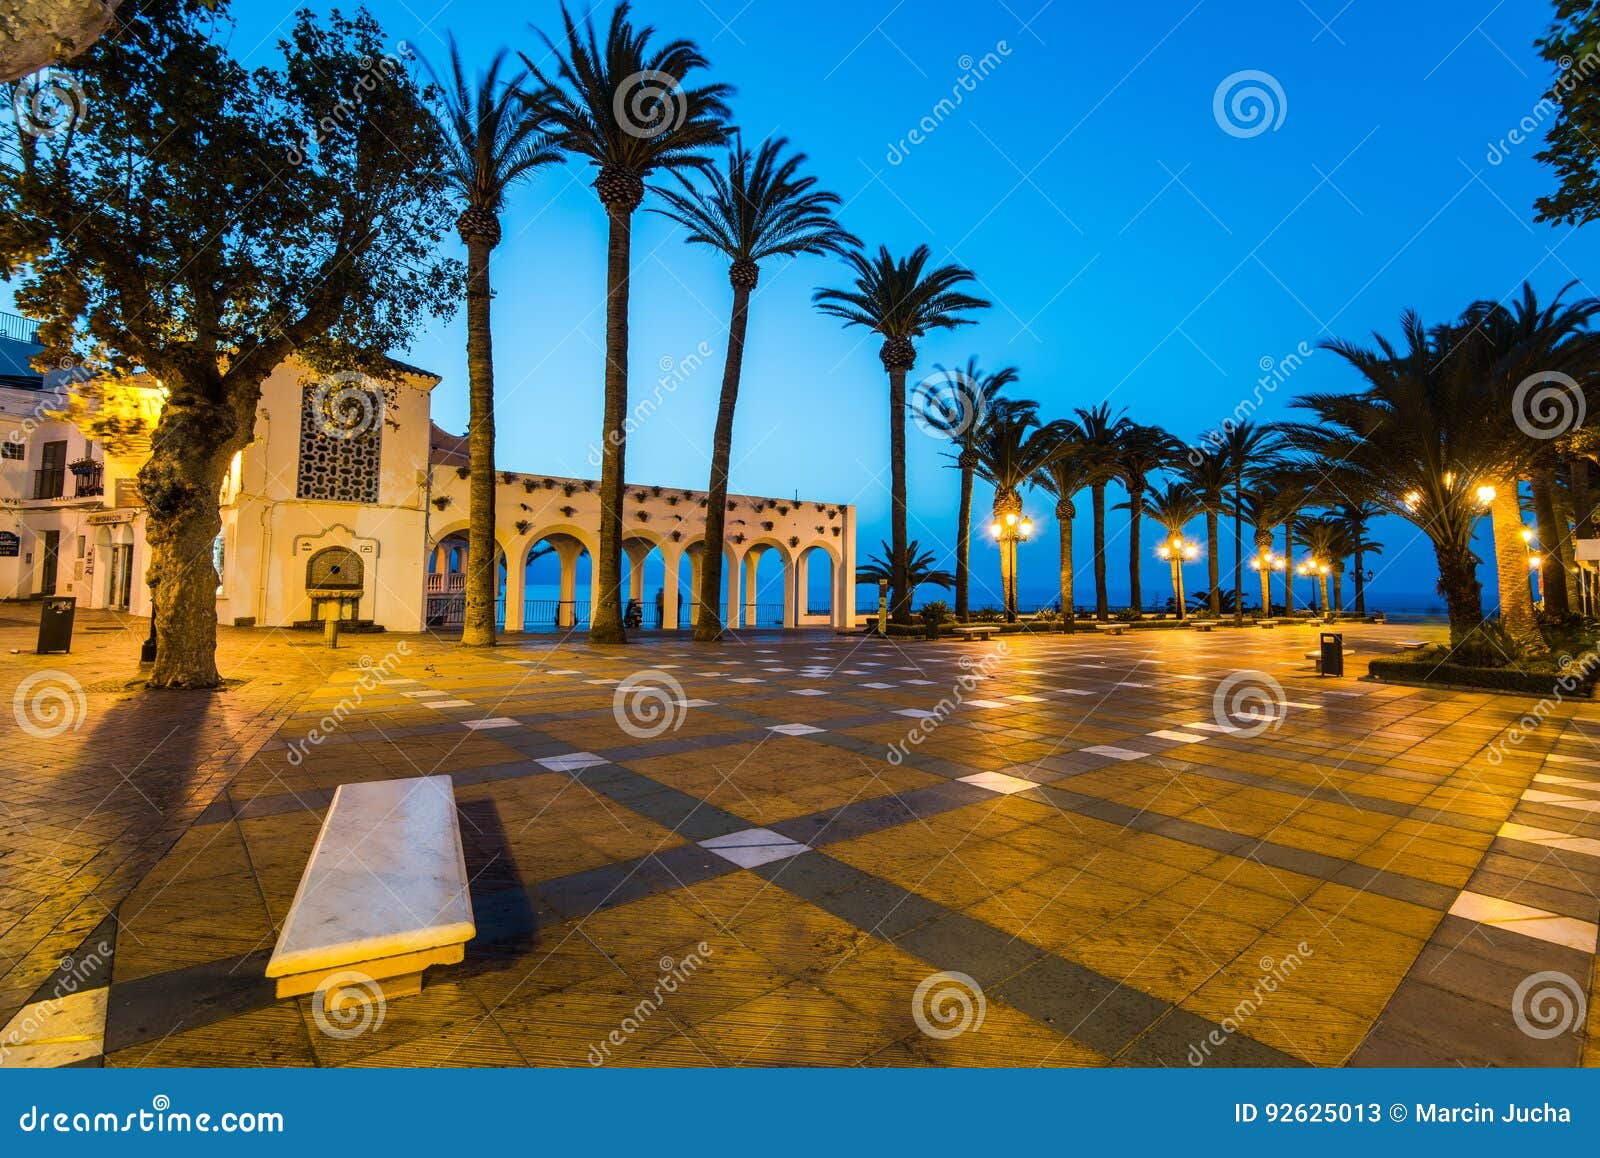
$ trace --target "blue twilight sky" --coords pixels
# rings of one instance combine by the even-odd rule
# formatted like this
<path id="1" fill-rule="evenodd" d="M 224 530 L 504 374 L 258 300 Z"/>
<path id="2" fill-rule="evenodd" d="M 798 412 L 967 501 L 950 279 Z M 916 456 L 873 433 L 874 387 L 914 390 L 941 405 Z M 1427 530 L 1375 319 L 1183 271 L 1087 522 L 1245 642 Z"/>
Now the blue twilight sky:
<path id="1" fill-rule="evenodd" d="M 927 241 L 941 258 L 971 266 L 994 305 L 977 325 L 920 342 L 918 373 L 977 354 L 991 367 L 1014 363 L 1047 418 L 1106 400 L 1191 440 L 1255 392 L 1264 367 L 1324 338 L 1393 330 L 1403 307 L 1443 320 L 1475 298 L 1506 296 L 1529 278 L 1544 296 L 1587 274 L 1600 234 L 1532 224 L 1531 201 L 1552 184 L 1531 143 L 1491 150 L 1535 108 L 1550 72 L 1531 46 L 1552 11 L 1547 0 L 1177 0 L 1113 5 L 1051 0 L 640 0 L 637 17 L 702 45 L 718 77 L 738 87 L 733 109 L 748 141 L 781 132 L 809 154 L 812 171 L 844 197 L 847 227 L 898 252 Z M 837 261 L 808 259 L 765 269 L 753 310 L 734 450 L 734 490 L 858 504 L 863 557 L 888 533 L 886 387 L 873 339 L 814 313 L 811 289 L 842 279 Z M 587 475 L 600 424 L 605 230 L 589 169 L 576 163 L 515 190 L 493 264 L 500 456 L 505 468 Z M 629 442 L 629 482 L 704 487 L 730 294 L 723 263 L 662 218 L 642 213 L 636 226 L 631 352 L 636 400 L 653 389 L 662 367 L 708 352 Z M 370 5 L 391 36 L 436 61 L 451 30 L 474 66 L 501 45 L 538 51 L 527 21 L 557 27 L 555 0 L 508 6 L 469 0 L 378 0 Z M 910 430 L 911 534 L 947 554 L 954 537 L 957 480 L 937 443 Z M 459 431 L 466 420 L 464 325 L 460 316 L 416 339 L 408 357 L 446 376 L 434 396 L 437 421 Z M 1372 590 L 1393 603 L 1435 596 L 1432 555 L 1406 523 L 1379 526 L 1387 551 Z M 1282 122 L 1260 133 L 1218 123 L 1213 100 L 1223 79 L 1247 69 L 1269 74 Z M 291 12 L 282 3 L 236 0 L 234 50 L 249 63 L 270 63 Z M 1328 353 L 1315 353 L 1265 399 L 1262 417 L 1281 417 L 1295 392 L 1353 387 L 1354 377 Z M 1052 500 L 1030 499 L 1042 541 L 1023 549 L 1023 600 L 1049 597 L 1054 579 Z M 998 586 L 995 549 L 975 538 L 975 605 Z M 1126 588 L 1125 518 L 1112 516 L 1112 595 Z M 1080 504 L 1079 601 L 1089 597 L 1087 501 Z M 1147 599 L 1169 594 L 1165 571 L 1151 555 L 1144 568 Z"/>

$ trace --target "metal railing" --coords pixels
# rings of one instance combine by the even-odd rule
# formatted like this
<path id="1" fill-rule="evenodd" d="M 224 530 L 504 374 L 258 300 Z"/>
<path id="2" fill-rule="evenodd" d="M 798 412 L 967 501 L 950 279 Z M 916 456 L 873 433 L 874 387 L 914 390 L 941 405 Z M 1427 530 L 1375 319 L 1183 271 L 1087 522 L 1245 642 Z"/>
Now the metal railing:
<path id="1" fill-rule="evenodd" d="M 784 603 L 757 603 L 753 605 L 746 604 L 745 613 L 746 626 L 763 627 L 782 627 L 784 623 Z M 753 610 L 753 622 L 749 621 Z"/>
<path id="2" fill-rule="evenodd" d="M 590 601 L 529 600 L 524 603 L 522 629 L 527 632 L 556 632 L 588 628 L 590 619 Z"/>
<path id="3" fill-rule="evenodd" d="M 429 630 L 460 630 L 465 624 L 465 594 L 453 594 L 428 594 L 425 604 L 425 627 Z M 503 597 L 496 600 L 496 627 L 503 629 L 505 614 L 505 601 Z"/>
<path id="4" fill-rule="evenodd" d="M 34 472 L 34 489 L 33 498 L 37 500 L 63 498 L 66 474 L 65 468 L 54 468 L 52 469 L 39 469 Z"/>
<path id="5" fill-rule="evenodd" d="M 93 466 L 74 470 L 74 497 L 90 497 L 104 495 L 103 474 L 103 465 L 96 462 Z"/>
<path id="6" fill-rule="evenodd" d="M 36 344 L 39 322 L 8 313 L 0 313 L 0 336 L 15 341 Z"/>

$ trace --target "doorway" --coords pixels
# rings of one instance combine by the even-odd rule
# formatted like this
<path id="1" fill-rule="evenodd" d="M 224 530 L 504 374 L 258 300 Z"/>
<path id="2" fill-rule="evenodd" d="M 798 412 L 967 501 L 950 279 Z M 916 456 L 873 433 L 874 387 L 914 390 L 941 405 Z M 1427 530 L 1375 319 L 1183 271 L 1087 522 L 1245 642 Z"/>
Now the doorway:
<path id="1" fill-rule="evenodd" d="M 60 532 L 56 530 L 43 531 L 43 553 L 41 563 L 40 594 L 47 596 L 55 594 L 58 572 Z"/>

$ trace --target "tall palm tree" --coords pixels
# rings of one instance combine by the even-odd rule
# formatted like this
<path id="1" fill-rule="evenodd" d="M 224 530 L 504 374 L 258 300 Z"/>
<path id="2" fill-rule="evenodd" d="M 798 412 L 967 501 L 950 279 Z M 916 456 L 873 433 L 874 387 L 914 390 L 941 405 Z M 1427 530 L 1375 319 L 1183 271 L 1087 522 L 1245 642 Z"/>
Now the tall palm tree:
<path id="1" fill-rule="evenodd" d="M 1600 336 L 1589 328 L 1600 312 L 1600 299 L 1563 302 L 1566 286 L 1548 306 L 1541 306 L 1530 284 L 1525 283 L 1520 296 L 1509 305 L 1487 301 L 1475 302 L 1463 313 L 1457 338 L 1460 373 L 1506 409 L 1497 425 L 1505 439 L 1497 462 L 1486 463 L 1480 483 L 1493 493 L 1489 500 L 1500 592 L 1501 623 L 1524 655 L 1548 655 L 1548 648 L 1536 624 L 1528 581 L 1528 550 L 1524 540 L 1519 481 L 1534 474 L 1539 463 L 1549 457 L 1551 436 L 1565 431 L 1543 429 L 1540 388 L 1548 390 L 1552 380 L 1565 375 L 1576 393 L 1600 364 Z M 1569 396 L 1563 400 L 1573 409 L 1580 400 Z"/>
<path id="2" fill-rule="evenodd" d="M 1131 424 L 1122 434 L 1116 458 L 1119 478 L 1126 492 L 1129 515 L 1129 567 L 1130 607 L 1137 613 L 1142 613 L 1141 570 L 1142 562 L 1141 521 L 1144 510 L 1144 494 L 1151 474 L 1168 466 L 1178 445 L 1175 439 L 1163 429 L 1153 425 Z"/>
<path id="3" fill-rule="evenodd" d="M 1343 526 L 1353 567 L 1354 589 L 1354 611 L 1362 616 L 1366 614 L 1365 592 L 1367 579 L 1365 568 L 1365 556 L 1382 554 L 1382 545 L 1369 536 L 1368 527 L 1370 520 L 1383 513 L 1381 508 L 1362 497 L 1359 501 L 1342 503 L 1336 508 L 1335 515 Z"/>
<path id="4" fill-rule="evenodd" d="M 926 427 L 947 437 L 957 447 L 956 462 L 960 475 L 954 599 L 956 620 L 965 622 L 969 609 L 969 586 L 970 532 L 973 482 L 978 459 L 975 444 L 982 425 L 1005 389 L 1020 379 L 1016 367 L 1006 367 L 991 374 L 983 371 L 976 356 L 970 357 L 964 369 L 952 369 L 936 364 L 936 377 L 920 385 L 911 402 L 915 414 Z"/>
<path id="5" fill-rule="evenodd" d="M 1205 517 L 1207 540 L 1208 602 L 1212 615 L 1221 617 L 1222 609 L 1220 582 L 1220 548 L 1219 519 L 1228 507 L 1228 488 L 1232 478 L 1231 466 L 1222 453 L 1212 450 L 1192 451 L 1177 471 L 1188 488 L 1201 503 Z M 1237 592 L 1239 577 L 1236 569 L 1235 588 Z"/>
<path id="6" fill-rule="evenodd" d="M 1214 447 L 1226 462 L 1233 490 L 1234 532 L 1234 589 L 1242 594 L 1244 561 L 1243 542 L 1244 517 L 1241 501 L 1256 471 L 1268 467 L 1274 458 L 1280 445 L 1279 436 L 1273 428 L 1245 420 L 1226 424 Z M 1241 597 L 1236 604 L 1234 618 L 1236 626 L 1243 626 L 1243 601 Z M 1270 601 L 1263 600 L 1263 616 L 1270 614 Z"/>
<path id="7" fill-rule="evenodd" d="M 1096 619 L 1104 623 L 1109 617 L 1105 548 L 1106 507 L 1105 502 L 1105 487 L 1118 477 L 1117 455 L 1124 434 L 1133 425 L 1122 411 L 1112 414 L 1109 404 L 1102 403 L 1088 409 L 1075 408 L 1079 433 L 1078 452 L 1089 472 L 1093 521 L 1093 572 L 1096 591 Z"/>
<path id="8" fill-rule="evenodd" d="M 1262 491 L 1245 491 L 1238 494 L 1233 501 L 1233 508 L 1237 521 L 1248 522 L 1252 528 L 1255 552 L 1252 565 L 1258 572 L 1261 602 L 1261 618 L 1272 618 L 1272 609 L 1270 585 L 1272 536 L 1278 522 L 1270 493 Z M 1239 599 L 1242 604 L 1242 590 Z"/>
<path id="9" fill-rule="evenodd" d="M 1017 616 L 1016 552 L 1018 535 L 1026 535 L 1028 524 L 1022 510 L 1021 489 L 1032 484 L 1055 450 L 1062 434 L 1058 426 L 1040 427 L 1032 402 L 1008 402 L 1001 400 L 989 414 L 976 441 L 977 475 L 994 487 L 993 526 L 999 528 L 1002 593 L 1006 619 L 1015 623 Z"/>
<path id="10" fill-rule="evenodd" d="M 846 326 L 862 326 L 882 335 L 879 357 L 889 377 L 891 480 L 891 528 L 894 563 L 899 567 L 906 562 L 907 514 L 905 447 L 906 375 L 916 362 L 915 340 L 934 329 L 948 329 L 974 322 L 962 314 L 991 305 L 956 288 L 975 278 L 971 271 L 951 263 L 930 268 L 931 250 L 924 244 L 904 258 L 896 259 L 884 245 L 873 258 L 856 251 L 845 258 L 856 276 L 850 289 L 817 289 L 812 298 L 821 312 L 843 320 Z M 903 625 L 911 623 L 911 591 L 902 569 L 893 583 L 892 620 Z"/>
<path id="11" fill-rule="evenodd" d="M 844 252 L 860 242 L 840 226 L 833 213 L 842 200 L 835 194 L 816 188 L 816 179 L 798 172 L 806 157 L 797 152 L 785 157 L 786 139 L 765 140 L 753 157 L 738 141 L 730 151 L 725 171 L 707 170 L 709 188 L 702 193 L 679 174 L 682 190 L 656 189 L 666 208 L 652 210 L 680 223 L 688 232 L 689 243 L 709 246 L 728 260 L 733 297 L 728 344 L 713 443 L 703 559 L 696 598 L 695 639 L 715 642 L 722 634 L 722 564 L 733 423 L 740 384 L 751 296 L 758 283 L 761 262 L 770 258 Z"/>
<path id="12" fill-rule="evenodd" d="M 1330 614 L 1334 608 L 1329 599 L 1329 576 L 1340 574 L 1345 555 L 1342 537 L 1342 525 L 1326 514 L 1298 519 L 1298 534 L 1306 548 L 1307 556 L 1306 560 L 1318 595 L 1318 610 L 1324 615 Z"/>
<path id="13" fill-rule="evenodd" d="M 462 645 L 485 646 L 495 643 L 497 570 L 495 526 L 495 428 L 491 326 L 490 254 L 501 238 L 500 214 L 510 186 L 561 160 L 562 153 L 549 135 L 543 108 L 526 93 L 527 72 L 502 80 L 501 72 L 508 54 L 501 49 L 474 82 L 468 82 L 453 35 L 448 41 L 449 73 L 441 77 L 428 66 L 440 96 L 436 113 L 445 161 L 442 176 L 464 206 L 457 220 L 457 230 L 467 250 L 467 350 L 469 389 L 469 528 Z"/>
<path id="14" fill-rule="evenodd" d="M 1058 434 L 1051 454 L 1036 478 L 1037 486 L 1056 497 L 1055 514 L 1059 532 L 1059 583 L 1061 612 L 1072 623 L 1074 616 L 1073 522 L 1077 512 L 1073 497 L 1093 483 L 1096 474 L 1091 459 L 1083 450 L 1083 431 L 1069 420 L 1061 420 L 1055 424 Z"/>
<path id="15" fill-rule="evenodd" d="M 623 1 L 614 9 L 603 45 L 589 16 L 579 28 L 563 3 L 564 36 L 560 45 L 543 37 L 557 65 L 541 67 L 522 57 L 545 91 L 540 95 L 562 148 L 587 159 L 598 169 L 594 187 L 608 218 L 606 357 L 600 491 L 599 596 L 591 617 L 590 640 L 596 643 L 625 643 L 621 603 L 622 524 L 625 483 L 625 425 L 628 415 L 628 341 L 632 216 L 644 199 L 647 181 L 656 171 L 704 170 L 711 164 L 707 150 L 725 140 L 730 88 L 722 84 L 690 85 L 689 77 L 708 63 L 694 43 L 682 39 L 659 43 L 651 26 L 635 27 L 629 19 L 630 5 Z"/>
<path id="16" fill-rule="evenodd" d="M 1205 511 L 1204 500 L 1184 483 L 1171 481 L 1164 487 L 1157 486 L 1142 493 L 1145 513 L 1165 529 L 1168 541 L 1161 546 L 1159 554 L 1170 562 L 1174 593 L 1174 600 L 1177 618 L 1184 619 L 1186 604 L 1182 578 L 1182 567 L 1185 557 L 1182 545 L 1185 527 Z"/>
<path id="17" fill-rule="evenodd" d="M 1482 509 L 1476 493 L 1479 478 L 1504 456 L 1506 410 L 1501 401 L 1457 372 L 1453 355 L 1459 335 L 1450 327 L 1427 327 L 1414 311 L 1403 314 L 1399 343 L 1375 334 L 1371 348 L 1344 340 L 1330 340 L 1324 346 L 1349 363 L 1363 379 L 1363 389 L 1351 394 L 1315 393 L 1295 398 L 1290 405 L 1310 412 L 1315 421 L 1287 424 L 1281 429 L 1292 446 L 1361 478 L 1373 503 L 1415 524 L 1432 542 L 1455 644 L 1466 640 L 1483 623 L 1482 596 L 1471 539 Z"/>

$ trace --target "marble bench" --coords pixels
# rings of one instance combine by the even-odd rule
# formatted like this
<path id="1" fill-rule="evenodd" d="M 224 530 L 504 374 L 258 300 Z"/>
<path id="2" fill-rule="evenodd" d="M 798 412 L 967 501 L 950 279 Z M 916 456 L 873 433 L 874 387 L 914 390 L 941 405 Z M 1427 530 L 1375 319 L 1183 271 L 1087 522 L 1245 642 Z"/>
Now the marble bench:
<path id="1" fill-rule="evenodd" d="M 980 641 L 988 641 L 995 629 L 990 627 L 982 626 L 956 626 L 951 629 L 952 635 L 963 638 L 974 638 Z"/>
<path id="2" fill-rule="evenodd" d="M 1114 635 L 1119 635 L 1124 634 L 1127 629 L 1127 624 L 1119 622 L 1111 622 L 1107 623 L 1097 623 L 1094 625 L 1097 631 L 1101 631 L 1108 632 Z"/>
<path id="3" fill-rule="evenodd" d="M 316 992 L 336 974 L 355 973 L 372 982 L 369 998 L 393 999 L 421 992 L 423 970 L 432 965 L 459 963 L 476 930 L 450 777 L 436 776 L 342 785 L 337 789 L 266 970 L 280 998 Z M 336 996 L 331 985 L 322 1000 Z"/>

